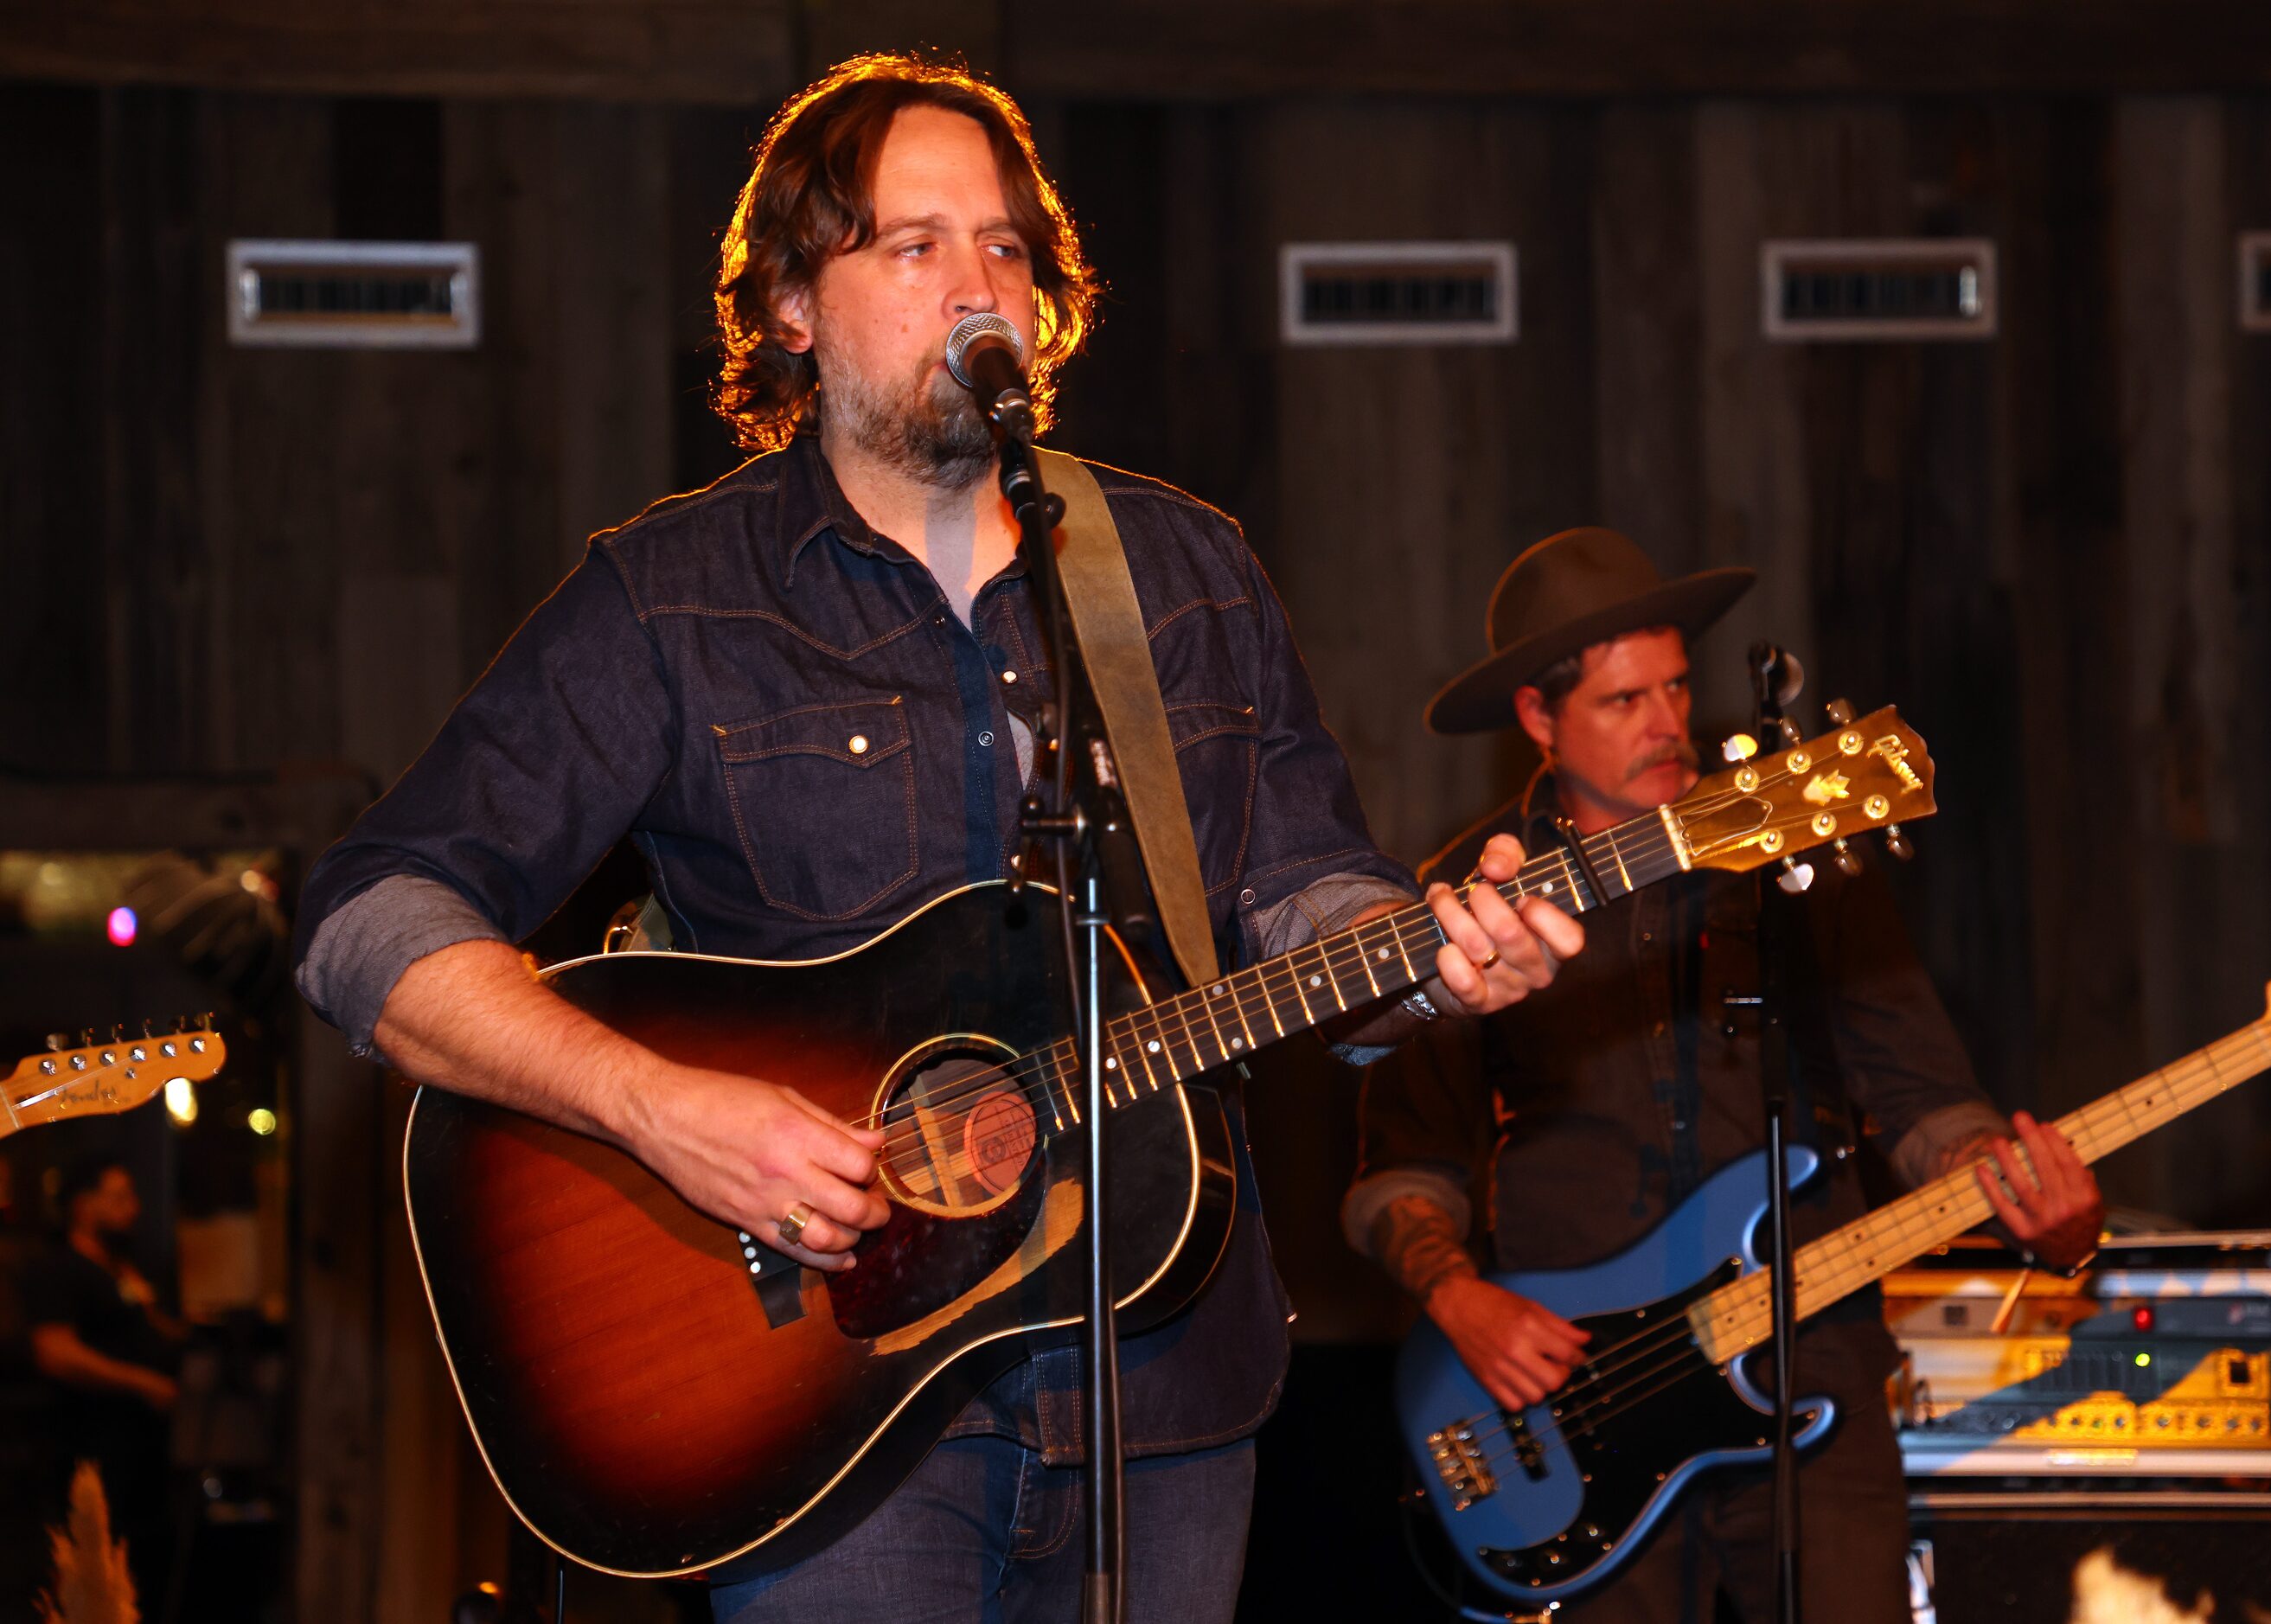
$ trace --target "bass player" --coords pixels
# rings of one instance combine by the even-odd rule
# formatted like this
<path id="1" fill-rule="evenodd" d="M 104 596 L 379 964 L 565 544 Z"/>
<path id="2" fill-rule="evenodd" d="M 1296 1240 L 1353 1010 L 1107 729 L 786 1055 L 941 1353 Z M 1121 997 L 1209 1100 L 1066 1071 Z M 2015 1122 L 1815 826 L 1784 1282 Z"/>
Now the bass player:
<path id="1" fill-rule="evenodd" d="M 1542 996 L 1474 1023 L 1446 1024 L 1373 1067 L 1363 1094 L 1359 1174 L 1343 1203 L 1346 1237 L 1418 1302 L 1492 1397 L 1515 1412 L 1544 1400 L 1585 1355 L 1586 1333 L 1543 1307 L 1486 1282 L 1467 1248 L 1475 1187 L 1484 1187 L 1496 1270 L 1567 1269 L 1614 1255 L 1649 1232 L 1704 1178 L 1764 1142 L 1757 1036 L 1752 1017 L 1721 1000 L 1757 986 L 1755 888 L 1750 878 L 1704 869 L 1621 898 L 1590 920 L 1589 951 Z M 1686 645 L 1752 585 L 1751 570 L 1722 568 L 1665 583 L 1634 542 L 1606 529 L 1583 527 L 1538 542 L 1503 573 L 1488 607 L 1491 653 L 1434 697 L 1426 720 L 1440 734 L 1520 726 L 1545 758 L 1523 797 L 1490 815 L 1431 861 L 1422 877 L 1463 876 L 1489 842 L 1512 834 L 1536 850 L 1554 843 L 1557 816 L 1587 836 L 1675 800 L 1697 782 Z M 2016 1198 L 1983 1173 L 1980 1180 L 2007 1234 L 2048 1267 L 2074 1269 L 2093 1252 L 2103 1208 L 2093 1177 L 2057 1131 L 2017 1113 L 2014 1135 L 1975 1082 L 1966 1054 L 1910 946 L 1884 882 L 1868 869 L 1850 880 L 1825 864 L 1790 932 L 1795 1140 L 1828 1151 L 1828 1176 L 1792 1197 L 1794 1240 L 1809 1240 L 1865 1211 L 1858 1177 L 1845 1153 L 1852 1112 L 1866 1113 L 1898 1175 L 1916 1185 L 1991 1151 Z M 1803 1614 L 1843 1624 L 1907 1624 L 1905 1494 L 1882 1388 L 1896 1358 L 1873 1288 L 1805 1322 L 1795 1346 L 1797 1389 L 1837 1399 L 1843 1420 L 1800 1470 Z M 1561 1614 L 1586 1624 L 1709 1622 L 1720 1586 L 1754 1624 L 1772 1618 L 1771 1491 L 1765 1473 L 1708 1478 L 1659 1523 L 1651 1546 Z M 2039 1183 L 2016 1160 L 2013 1137 L 2029 1151 Z"/>

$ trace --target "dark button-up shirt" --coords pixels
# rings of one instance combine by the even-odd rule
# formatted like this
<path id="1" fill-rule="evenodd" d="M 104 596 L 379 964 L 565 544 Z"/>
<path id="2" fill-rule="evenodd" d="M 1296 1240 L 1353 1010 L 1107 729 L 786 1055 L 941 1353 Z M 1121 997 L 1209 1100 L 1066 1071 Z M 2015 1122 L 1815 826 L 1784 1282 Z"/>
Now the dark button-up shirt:
<path id="1" fill-rule="evenodd" d="M 1497 1269 L 1566 1269 L 1605 1260 L 1642 1238 L 1708 1175 L 1764 1144 L 1756 1009 L 1724 1002 L 1758 990 L 1756 900 L 1752 877 L 1701 870 L 1644 889 L 1584 916 L 1588 946 L 1546 988 L 1492 1018 L 1437 1028 L 1374 1067 L 1363 1093 L 1360 1173 L 1344 1211 L 1350 1236 L 1361 1248 L 1387 1202 L 1416 1192 L 1461 1215 L 1481 1182 Z M 1899 1172 L 1912 1181 L 1937 1173 L 1940 1155 L 1962 1136 L 2004 1126 L 1977 1084 L 1966 1054 L 1909 942 L 1887 886 L 1872 869 L 1850 881 L 1823 862 L 1809 891 L 1783 909 L 1791 943 L 1790 1035 L 1795 1079 L 1793 1139 L 1824 1154 L 1827 1175 L 1793 1197 L 1793 1234 L 1802 1242 L 1862 1214 L 1866 1205 L 1847 1150 L 1856 1110 L 1865 1114 Z M 1801 1374 L 1857 1402 L 1881 1381 L 1893 1356 L 1873 1291 L 1824 1311 L 1800 1338 Z M 1534 818 L 1504 807 L 1432 862 L 1423 877 L 1456 881 L 1470 870 L 1491 832 L 1511 831 L 1533 852 L 1555 845 L 1543 787 Z"/>
<path id="2" fill-rule="evenodd" d="M 677 948 L 773 960 L 816 957 L 856 947 L 947 890 L 1005 876 L 1017 846 L 1021 781 L 1009 719 L 1029 717 L 1052 689 L 1024 569 L 1015 563 L 980 588 L 964 624 L 928 570 L 850 507 L 815 443 L 802 440 L 594 540 L 585 559 L 517 632 L 414 765 L 310 871 L 301 921 L 302 986 L 320 1009 L 364 1041 L 403 961 L 465 934 L 463 928 L 353 921 L 357 898 L 412 879 L 445 887 L 511 940 L 540 925 L 627 831 L 641 852 Z M 1213 509 L 1165 485 L 1100 466 L 1095 470 L 1126 550 L 1175 744 L 1216 937 L 1226 962 L 1255 957 L 1299 899 L 1342 881 L 1342 896 L 1410 893 L 1409 872 L 1374 848 L 1274 592 L 1232 524 Z M 1283 1373 L 1285 1313 L 1251 1198 L 1229 1255 L 1194 1313 L 1126 1346 L 1126 1440 L 1136 1453 L 1218 1442 L 1259 1425 Z M 1068 1353 L 1046 1355 L 1005 1382 L 992 1418 L 1066 1460 L 1077 1457 L 1076 1376 Z"/>

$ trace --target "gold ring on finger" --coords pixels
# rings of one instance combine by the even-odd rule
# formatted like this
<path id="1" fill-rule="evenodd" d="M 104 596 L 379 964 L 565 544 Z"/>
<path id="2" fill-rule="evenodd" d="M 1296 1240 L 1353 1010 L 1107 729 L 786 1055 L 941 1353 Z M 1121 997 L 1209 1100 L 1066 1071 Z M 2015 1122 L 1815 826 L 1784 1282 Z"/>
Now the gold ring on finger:
<path id="1" fill-rule="evenodd" d="M 778 1221 L 778 1229 L 780 1240 L 785 1246 L 794 1247 L 800 1244 L 802 1234 L 814 1215 L 812 1208 L 807 1203 L 800 1202 L 793 1205 L 788 1213 Z"/>

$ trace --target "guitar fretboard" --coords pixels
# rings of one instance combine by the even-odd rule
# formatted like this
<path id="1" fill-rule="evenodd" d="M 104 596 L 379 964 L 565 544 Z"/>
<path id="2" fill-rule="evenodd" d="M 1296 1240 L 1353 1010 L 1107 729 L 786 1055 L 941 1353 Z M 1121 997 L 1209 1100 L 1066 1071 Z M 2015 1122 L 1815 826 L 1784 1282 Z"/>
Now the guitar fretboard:
<path id="1" fill-rule="evenodd" d="M 1405 992 L 1433 975 L 1434 957 L 1447 940 L 1431 909 L 1422 903 L 1388 913 L 1106 1023 L 1104 1043 L 1106 1097 L 1121 1106 L 1232 1062 L 1342 1014 Z M 1561 846 L 1528 859 L 1515 877 L 1495 887 L 1511 903 L 1538 897 L 1577 915 L 1667 877 L 1687 866 L 1672 819 L 1658 811 L 1581 838 L 1583 861 Z M 1064 1131 L 1081 1122 L 1082 1064 L 1075 1042 L 1067 1038 L 1045 1054 L 1051 1131 Z"/>
<path id="2" fill-rule="evenodd" d="M 1797 1318 L 1802 1320 L 1992 1217 L 1992 1210 L 1970 1163 L 1798 1249 L 1793 1260 Z M 2271 1068 L 2271 1017 L 2256 1022 L 2074 1112 L 2056 1123 L 2087 1165 Z M 1700 1345 L 1714 1364 L 1724 1362 L 1767 1341 L 1771 1335 L 1768 1272 L 1760 1270 L 1692 1304 L 1687 1315 Z M 2031 1162 L 2020 1144 L 2019 1158 L 2031 1173 Z"/>

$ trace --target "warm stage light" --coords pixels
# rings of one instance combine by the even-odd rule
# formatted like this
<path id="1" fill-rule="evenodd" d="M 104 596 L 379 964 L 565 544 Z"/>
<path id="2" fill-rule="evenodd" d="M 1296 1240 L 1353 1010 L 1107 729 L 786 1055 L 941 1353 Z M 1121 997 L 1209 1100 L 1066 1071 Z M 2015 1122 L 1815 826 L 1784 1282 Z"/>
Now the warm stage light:
<path id="1" fill-rule="evenodd" d="M 277 1130 L 277 1119 L 274 1112 L 264 1107 L 256 1107 L 248 1114 L 248 1125 L 256 1135 L 265 1136 L 271 1136 Z"/>
<path id="2" fill-rule="evenodd" d="M 106 919 L 107 937 L 112 944 L 121 947 L 130 946 L 135 942 L 138 927 L 138 920 L 132 908 L 122 905 L 112 908 Z"/>
<path id="3" fill-rule="evenodd" d="M 190 1081 L 187 1076 L 176 1076 L 168 1080 L 164 1085 L 163 1097 L 166 1110 L 178 1125 L 186 1127 L 196 1121 L 198 1108 L 197 1097 Z"/>

